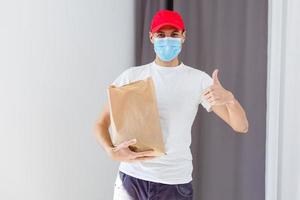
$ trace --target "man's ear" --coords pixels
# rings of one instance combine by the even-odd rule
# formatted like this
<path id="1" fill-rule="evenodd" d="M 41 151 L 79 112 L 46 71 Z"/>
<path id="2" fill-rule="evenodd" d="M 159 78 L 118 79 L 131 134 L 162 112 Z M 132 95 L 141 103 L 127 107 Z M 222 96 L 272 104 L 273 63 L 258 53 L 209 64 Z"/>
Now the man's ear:
<path id="1" fill-rule="evenodd" d="M 182 34 L 183 35 L 182 40 L 182 42 L 183 44 L 186 38 L 186 30 L 184 30 Z"/>
<path id="2" fill-rule="evenodd" d="M 153 33 L 151 32 L 149 32 L 149 38 L 152 44 L 154 43 L 153 37 Z"/>

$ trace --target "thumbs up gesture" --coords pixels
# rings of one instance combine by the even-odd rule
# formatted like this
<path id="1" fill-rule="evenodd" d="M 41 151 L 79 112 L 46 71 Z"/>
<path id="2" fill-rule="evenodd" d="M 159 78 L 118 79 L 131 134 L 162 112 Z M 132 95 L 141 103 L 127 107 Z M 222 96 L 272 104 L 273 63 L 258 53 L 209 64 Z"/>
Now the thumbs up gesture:
<path id="1" fill-rule="evenodd" d="M 201 94 L 202 98 L 203 98 L 209 103 L 212 105 L 223 105 L 234 102 L 234 95 L 229 91 L 224 88 L 221 83 L 218 77 L 218 74 L 219 70 L 217 69 L 215 69 L 212 74 L 213 82 L 213 84 L 204 90 Z"/>

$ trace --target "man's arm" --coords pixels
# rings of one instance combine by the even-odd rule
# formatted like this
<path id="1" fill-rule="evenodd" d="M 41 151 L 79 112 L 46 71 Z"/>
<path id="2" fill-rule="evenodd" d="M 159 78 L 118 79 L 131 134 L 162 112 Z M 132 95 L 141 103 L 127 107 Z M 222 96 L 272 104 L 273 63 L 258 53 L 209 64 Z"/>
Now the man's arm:
<path id="1" fill-rule="evenodd" d="M 98 143 L 99 143 L 106 152 L 110 152 L 110 149 L 114 147 L 111 140 L 109 131 L 110 121 L 110 117 L 108 104 L 106 104 L 101 114 L 99 119 L 96 122 L 94 126 L 94 133 Z"/>
<path id="2" fill-rule="evenodd" d="M 101 144 L 102 148 L 104 149 L 111 159 L 119 161 L 129 162 L 133 162 L 152 159 L 156 157 L 157 156 L 153 156 L 153 154 L 154 150 L 149 150 L 141 152 L 135 152 L 130 150 L 129 146 L 135 144 L 136 140 L 135 139 L 131 140 L 125 141 L 116 146 L 114 146 L 111 140 L 109 131 L 110 121 L 110 115 L 109 108 L 108 104 L 106 104 L 101 114 L 99 119 L 96 122 L 94 126 L 94 133 L 98 143 Z"/>
<path id="3" fill-rule="evenodd" d="M 248 121 L 244 110 L 238 101 L 239 100 L 233 99 L 232 102 L 224 105 L 213 105 L 212 107 L 212 111 L 222 119 L 229 125 L 231 126 L 234 131 L 241 133 L 247 133 L 248 131 Z"/>
<path id="4" fill-rule="evenodd" d="M 249 126 L 245 111 L 244 110 L 238 101 L 235 99 L 233 94 L 229 91 L 224 88 L 220 82 L 217 76 L 218 70 L 214 70 L 213 74 L 212 75 L 213 80 L 213 84 L 204 90 L 201 95 L 211 106 L 212 104 L 212 109 L 214 112 L 216 114 L 228 124 L 237 132 L 243 133 L 247 133 L 248 131 L 248 126 Z"/>

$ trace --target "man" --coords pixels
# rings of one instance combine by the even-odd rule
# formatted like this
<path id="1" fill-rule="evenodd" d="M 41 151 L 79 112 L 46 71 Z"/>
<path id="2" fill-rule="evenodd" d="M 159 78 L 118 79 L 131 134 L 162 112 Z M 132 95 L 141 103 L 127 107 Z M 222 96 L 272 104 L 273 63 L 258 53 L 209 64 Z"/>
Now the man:
<path id="1" fill-rule="evenodd" d="M 162 10 L 156 13 L 152 20 L 149 35 L 150 40 L 154 45 L 154 49 L 156 56 L 154 61 L 145 65 L 135 67 L 131 67 L 125 70 L 112 84 L 119 86 L 138 80 L 144 79 L 151 75 L 154 82 L 162 130 L 167 154 L 159 157 L 153 157 L 150 151 L 136 153 L 130 150 L 129 146 L 136 142 L 135 139 L 124 142 L 117 146 L 112 144 L 109 134 L 110 119 L 108 105 L 106 105 L 95 127 L 95 133 L 98 140 L 111 158 L 121 162 L 115 185 L 114 199 L 126 200 L 127 199 L 136 199 L 140 200 L 153 199 L 167 200 L 184 199 L 192 199 L 193 195 L 192 180 L 192 157 L 190 149 L 191 139 L 191 127 L 195 118 L 200 103 L 208 112 L 212 111 L 222 119 L 238 133 L 246 133 L 248 130 L 248 121 L 245 113 L 243 109 L 232 93 L 224 88 L 218 78 L 218 70 L 214 70 L 212 78 L 205 72 L 188 66 L 179 60 L 178 56 L 181 51 L 182 44 L 186 38 L 186 33 L 183 20 L 179 13 L 174 11 Z"/>

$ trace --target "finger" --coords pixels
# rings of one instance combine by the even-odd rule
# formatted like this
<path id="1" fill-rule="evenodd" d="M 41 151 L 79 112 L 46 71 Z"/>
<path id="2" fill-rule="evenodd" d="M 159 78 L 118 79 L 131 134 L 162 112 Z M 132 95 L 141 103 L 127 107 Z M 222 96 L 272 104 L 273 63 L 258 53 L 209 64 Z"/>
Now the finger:
<path id="1" fill-rule="evenodd" d="M 203 92 L 202 95 L 206 95 L 210 93 L 212 91 L 207 90 Z"/>
<path id="2" fill-rule="evenodd" d="M 216 103 L 217 100 L 218 102 L 219 98 L 211 98 L 207 101 L 211 104 L 214 103 Z"/>
<path id="3" fill-rule="evenodd" d="M 142 157 L 138 157 L 132 160 L 140 161 L 143 160 L 150 160 L 156 158 L 156 156 L 144 156 Z"/>
<path id="4" fill-rule="evenodd" d="M 213 82 L 214 85 L 220 84 L 220 82 L 218 78 L 218 71 L 220 70 L 216 69 L 215 69 L 212 74 Z"/>
<path id="5" fill-rule="evenodd" d="M 148 151 L 136 152 L 134 153 L 136 157 L 147 156 L 153 156 L 154 150 L 146 150 Z"/>
<path id="6" fill-rule="evenodd" d="M 131 163 L 140 161 L 153 159 L 157 157 L 155 156 L 141 156 L 143 157 L 139 157 L 131 158 L 123 161 Z"/>
<path id="7" fill-rule="evenodd" d="M 126 148 L 133 144 L 134 144 L 138 141 L 135 139 L 130 139 L 132 140 L 123 141 L 125 142 L 121 143 L 122 148 Z"/>
<path id="8" fill-rule="evenodd" d="M 135 161 L 133 160 L 124 160 L 124 162 L 126 162 L 131 163 Z"/>
<path id="9" fill-rule="evenodd" d="M 206 95 L 202 98 L 207 101 L 215 97 L 216 96 L 211 93 L 210 93 Z"/>
<path id="10" fill-rule="evenodd" d="M 210 92 L 205 94 L 202 96 L 205 98 L 207 98 L 214 95 L 214 93 L 213 92 Z"/>
<path id="11" fill-rule="evenodd" d="M 220 104 L 218 100 L 215 100 L 210 103 L 212 106 L 215 105 L 219 105 Z"/>
<path id="12" fill-rule="evenodd" d="M 204 98 L 208 100 L 208 99 L 212 98 L 216 99 L 220 98 L 220 95 L 214 93 L 210 93 L 204 96 Z"/>
<path id="13" fill-rule="evenodd" d="M 201 96 L 207 95 L 208 94 L 214 90 L 213 88 L 208 88 L 204 90 L 201 94 Z"/>
<path id="14" fill-rule="evenodd" d="M 211 96 L 207 99 L 208 101 L 209 102 L 213 101 L 217 98 L 215 96 Z"/>
<path id="15" fill-rule="evenodd" d="M 213 96 L 210 96 L 206 98 L 206 101 L 211 102 L 213 100 Z"/>
<path id="16" fill-rule="evenodd" d="M 130 139 L 132 140 L 128 140 L 121 143 L 112 149 L 114 150 L 112 151 L 118 151 L 119 149 L 126 148 L 131 145 L 136 143 L 138 141 L 135 139 Z"/>

